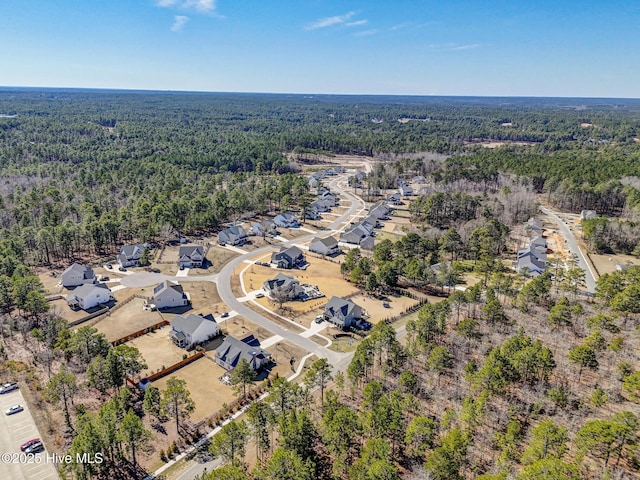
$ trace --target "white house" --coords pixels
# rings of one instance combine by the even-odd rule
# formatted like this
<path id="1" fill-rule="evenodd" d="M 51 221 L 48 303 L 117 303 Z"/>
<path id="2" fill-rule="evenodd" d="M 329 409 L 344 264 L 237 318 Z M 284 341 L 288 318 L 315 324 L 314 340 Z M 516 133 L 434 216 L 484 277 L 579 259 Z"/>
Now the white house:
<path id="1" fill-rule="evenodd" d="M 197 268 L 201 267 L 204 261 L 204 250 L 203 246 L 199 245 L 188 245 L 184 246 L 181 246 L 179 250 L 178 261 L 178 266 L 182 268 Z"/>
<path id="2" fill-rule="evenodd" d="M 221 231 L 218 235 L 218 243 L 222 245 L 227 245 L 240 246 L 247 242 L 248 237 L 245 231 L 242 226 L 235 225 Z"/>
<path id="3" fill-rule="evenodd" d="M 205 316 L 192 314 L 184 316 L 177 315 L 171 322 L 171 329 L 170 336 L 176 345 L 183 348 L 188 348 L 195 345 L 203 343 L 215 337 L 220 334 L 220 328 L 211 313 Z"/>
<path id="4" fill-rule="evenodd" d="M 153 302 L 158 309 L 178 307 L 188 305 L 189 301 L 189 297 L 184 291 L 182 285 L 166 280 L 154 287 L 153 294 Z"/>
<path id="5" fill-rule="evenodd" d="M 399 191 L 400 195 L 405 196 L 411 196 L 414 194 L 413 189 L 410 185 L 403 185 L 399 187 Z"/>
<path id="6" fill-rule="evenodd" d="M 329 255 L 329 256 L 338 254 L 340 251 L 339 247 L 338 242 L 332 235 L 328 237 L 324 238 L 317 237 L 312 240 L 309 247 L 309 251 L 324 255 Z"/>
<path id="7" fill-rule="evenodd" d="M 112 299 L 110 289 L 104 284 L 99 283 L 95 284 L 85 284 L 78 287 L 66 297 L 67 303 L 72 309 L 76 309 L 88 310 L 100 304 L 104 304 L 108 302 Z"/>
<path id="8" fill-rule="evenodd" d="M 286 228 L 294 228 L 299 226 L 299 222 L 293 213 L 289 212 L 285 212 L 277 215 L 274 219 L 274 222 L 277 227 Z"/>
<path id="9" fill-rule="evenodd" d="M 61 275 L 61 282 L 64 287 L 73 287 L 85 284 L 89 284 L 96 283 L 97 280 L 93 270 L 91 267 L 87 267 L 74 263 L 65 270 Z"/>
<path id="10" fill-rule="evenodd" d="M 130 245 L 126 245 L 122 247 L 118 256 L 117 255 L 117 260 L 121 267 L 140 266 L 140 261 L 143 252 L 145 248 L 149 249 L 151 247 L 146 244 L 134 244 Z"/>

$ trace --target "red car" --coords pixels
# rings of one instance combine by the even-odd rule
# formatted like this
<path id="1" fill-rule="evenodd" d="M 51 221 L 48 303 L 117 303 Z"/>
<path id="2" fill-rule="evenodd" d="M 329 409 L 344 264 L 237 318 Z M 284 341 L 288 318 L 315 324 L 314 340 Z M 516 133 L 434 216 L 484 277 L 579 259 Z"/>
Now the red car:
<path id="1" fill-rule="evenodd" d="M 40 438 L 36 438 L 29 440 L 21 445 L 21 451 L 25 451 L 28 448 L 32 446 L 37 443 L 39 443 L 41 442 Z"/>

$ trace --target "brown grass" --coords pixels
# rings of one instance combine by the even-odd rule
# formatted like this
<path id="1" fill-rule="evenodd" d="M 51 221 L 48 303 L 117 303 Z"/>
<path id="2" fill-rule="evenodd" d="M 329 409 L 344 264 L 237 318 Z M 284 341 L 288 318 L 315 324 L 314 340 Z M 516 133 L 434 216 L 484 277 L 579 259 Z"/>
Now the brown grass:
<path id="1" fill-rule="evenodd" d="M 172 341 L 169 336 L 171 328 L 167 326 L 153 332 L 137 338 L 126 343 L 128 345 L 137 347 L 149 368 L 139 375 L 143 377 L 176 363 L 182 360 L 186 351 L 176 346 Z"/>
<path id="2" fill-rule="evenodd" d="M 114 311 L 109 315 L 103 315 L 95 325 L 93 326 L 106 335 L 107 340 L 112 341 L 123 337 L 129 334 L 155 324 L 163 320 L 162 315 L 158 312 L 146 311 L 142 309 L 144 300 L 135 297 L 132 301 Z"/>

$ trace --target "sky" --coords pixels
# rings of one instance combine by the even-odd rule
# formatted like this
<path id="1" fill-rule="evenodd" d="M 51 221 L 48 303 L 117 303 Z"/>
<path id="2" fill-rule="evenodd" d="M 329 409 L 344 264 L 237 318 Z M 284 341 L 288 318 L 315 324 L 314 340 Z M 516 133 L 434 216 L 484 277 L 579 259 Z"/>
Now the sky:
<path id="1" fill-rule="evenodd" d="M 0 86 L 69 87 L 188 91 L 359 94 L 595 97 L 640 98 L 640 0 L 498 0 L 494 1 L 422 0 L 67 0 L 0 0 Z"/>

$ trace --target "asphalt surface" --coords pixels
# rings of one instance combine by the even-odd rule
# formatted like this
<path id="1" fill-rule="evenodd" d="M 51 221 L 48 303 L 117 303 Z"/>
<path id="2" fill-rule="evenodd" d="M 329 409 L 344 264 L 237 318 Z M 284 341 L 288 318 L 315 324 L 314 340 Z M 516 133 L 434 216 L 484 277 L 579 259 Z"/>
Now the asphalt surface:
<path id="1" fill-rule="evenodd" d="M 571 252 L 576 255 L 578 262 L 578 266 L 585 271 L 585 283 L 587 291 L 591 293 L 595 293 L 596 283 L 597 283 L 594 272 L 585 257 L 577 242 L 573 233 L 564 221 L 553 211 L 545 207 L 540 207 L 540 211 L 549 216 L 557 223 L 563 235 L 567 241 L 567 244 Z"/>
<path id="2" fill-rule="evenodd" d="M 59 477 L 53 460 L 45 450 L 32 456 L 21 454 L 20 446 L 29 440 L 35 438 L 42 438 L 20 390 L 15 391 L 0 395 L 0 480 L 57 480 Z M 17 404 L 24 406 L 24 411 L 9 416 L 5 415 L 6 409 Z"/>

